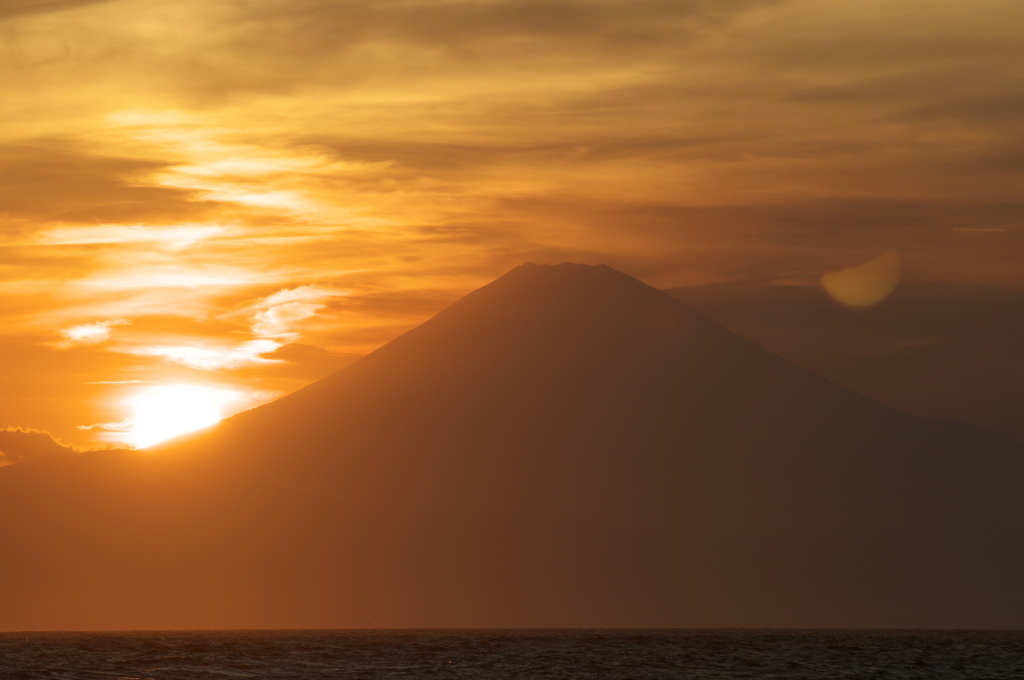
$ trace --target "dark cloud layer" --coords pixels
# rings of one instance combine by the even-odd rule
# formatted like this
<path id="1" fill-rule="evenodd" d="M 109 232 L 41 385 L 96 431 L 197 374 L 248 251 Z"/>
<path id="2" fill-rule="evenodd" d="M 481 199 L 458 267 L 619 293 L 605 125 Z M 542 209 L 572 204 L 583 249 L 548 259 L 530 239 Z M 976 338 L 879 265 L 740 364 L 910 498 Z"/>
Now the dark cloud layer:
<path id="1" fill-rule="evenodd" d="M 719 20 L 752 7 L 776 4 L 775 0 L 642 0 L 625 4 L 616 0 L 500 0 L 484 2 L 451 1 L 445 2 L 410 2 L 401 0 L 333 2 L 320 0 L 282 2 L 278 1 L 256 3 L 251 19 L 287 27 L 282 33 L 308 36 L 307 48 L 314 50 L 346 48 L 359 43 L 394 41 L 436 46 L 452 53 L 487 52 L 505 47 L 503 41 L 536 45 L 549 50 L 568 44 L 582 46 L 609 46 L 620 52 L 649 49 L 671 37 L 680 38 L 679 28 Z"/>
<path id="2" fill-rule="evenodd" d="M 76 450 L 70 447 L 57 443 L 48 433 L 37 431 L 14 428 L 0 429 L 0 467 L 29 460 L 74 454 Z"/>
<path id="3" fill-rule="evenodd" d="M 1 0 L 0 5 L 0 18 L 22 15 L 35 14 L 53 12 L 107 3 L 112 0 Z"/>
<path id="4" fill-rule="evenodd" d="M 0 146 L 0 177 L 6 178 L 0 186 L 0 214 L 18 218 L 42 219 L 58 222 L 133 224 L 151 222 L 163 224 L 181 220 L 198 219 L 211 214 L 217 203 L 204 200 L 194 191 L 153 185 L 152 175 L 168 167 L 169 163 L 152 160 L 99 155 L 60 140 L 40 140 L 32 143 Z"/>
<path id="5" fill-rule="evenodd" d="M 125 16 L 118 25 L 98 25 L 63 37 L 61 50 L 42 62 L 27 57 L 25 44 L 12 43 L 14 63 L 52 66 L 55 61 L 105 78 L 111 72 L 142 90 L 161 95 L 176 92 L 199 101 L 219 102 L 235 92 L 297 92 L 309 87 L 341 89 L 369 86 L 422 88 L 433 83 L 447 90 L 466 78 L 497 78 L 511 85 L 525 77 L 522 89 L 530 89 L 529 80 L 563 74 L 571 80 L 573 72 L 597 68 L 634 70 L 645 63 L 659 69 L 666 55 L 677 54 L 699 37 L 722 26 L 749 9 L 779 4 L 779 0 L 645 0 L 629 3 L 607 0 L 450 0 L 446 2 L 393 0 L 375 1 L 257 0 L 211 4 L 194 15 L 175 15 L 176 8 L 134 6 L 151 20 L 166 22 L 156 43 Z M 88 3 L 20 3 L 12 6 L 10 13 L 40 12 Z"/>

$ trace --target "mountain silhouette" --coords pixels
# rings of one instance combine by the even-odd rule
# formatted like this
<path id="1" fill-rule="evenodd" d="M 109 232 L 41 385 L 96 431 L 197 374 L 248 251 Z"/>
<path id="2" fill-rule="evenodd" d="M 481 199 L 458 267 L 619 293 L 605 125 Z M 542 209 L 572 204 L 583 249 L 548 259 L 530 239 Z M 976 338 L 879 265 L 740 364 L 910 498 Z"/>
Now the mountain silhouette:
<path id="1" fill-rule="evenodd" d="M 211 428 L 140 452 L 117 451 L 25 461 L 0 470 L 0 577 L 6 583 L 0 629 L 451 627 L 1020 627 L 1024 625 L 1024 447 L 1006 437 L 961 424 L 911 417 L 827 381 L 739 337 L 667 295 L 606 266 L 525 264 L 453 304 L 430 320 L 324 380 Z"/>

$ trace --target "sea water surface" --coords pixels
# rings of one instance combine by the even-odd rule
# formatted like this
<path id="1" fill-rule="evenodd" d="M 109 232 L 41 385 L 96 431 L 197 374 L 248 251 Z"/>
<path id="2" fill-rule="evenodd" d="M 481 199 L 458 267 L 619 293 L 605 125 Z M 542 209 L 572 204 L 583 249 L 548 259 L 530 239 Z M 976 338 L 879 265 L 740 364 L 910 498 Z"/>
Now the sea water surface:
<path id="1" fill-rule="evenodd" d="M 518 678 L 555 679 L 589 678 L 641 680 L 651 678 L 708 680 L 749 678 L 810 679 L 979 679 L 1024 678 L 1024 632 L 944 631 L 822 631 L 684 630 L 426 630 L 418 631 L 298 631 L 71 633 L 0 633 L 0 677 L 7 679 L 60 679 L 189 680 L 236 678 L 285 679 L 364 679 L 423 678 L 486 679 Z"/>

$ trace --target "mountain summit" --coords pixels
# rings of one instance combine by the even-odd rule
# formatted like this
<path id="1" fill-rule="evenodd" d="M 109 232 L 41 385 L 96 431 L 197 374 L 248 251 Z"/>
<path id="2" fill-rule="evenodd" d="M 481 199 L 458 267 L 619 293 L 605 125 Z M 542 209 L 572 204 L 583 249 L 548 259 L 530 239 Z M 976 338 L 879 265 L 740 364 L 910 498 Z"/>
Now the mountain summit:
<path id="1" fill-rule="evenodd" d="M 417 328 L 318 383 L 207 430 L 149 450 L 16 465 L 0 470 L 0 508 L 11 521 L 0 530 L 1 576 L 20 589 L 0 611 L 1 628 L 467 627 L 568 626 L 1021 627 L 1024 623 L 1024 500 L 1024 450 L 1012 440 L 963 425 L 929 421 L 899 413 L 774 356 L 664 294 L 606 266 L 526 264 L 467 296 Z"/>

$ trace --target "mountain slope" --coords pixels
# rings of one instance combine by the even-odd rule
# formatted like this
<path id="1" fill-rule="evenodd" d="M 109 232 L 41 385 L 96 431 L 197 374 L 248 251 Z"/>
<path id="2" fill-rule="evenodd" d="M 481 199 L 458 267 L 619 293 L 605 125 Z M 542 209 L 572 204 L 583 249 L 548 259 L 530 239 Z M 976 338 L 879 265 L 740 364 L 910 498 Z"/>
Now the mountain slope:
<path id="1" fill-rule="evenodd" d="M 391 626 L 1024 626 L 1024 591 L 1017 576 L 1024 565 L 1024 452 L 1012 440 L 957 424 L 930 422 L 896 412 L 779 359 L 652 288 L 606 267 L 527 264 L 464 298 L 426 323 L 323 381 L 208 430 L 142 453 L 78 459 L 73 464 L 21 465 L 0 471 L 0 510 L 21 520 L 0 530 L 6 553 L 2 576 L 22 583 L 19 597 L 0 612 L 0 627 L 304 627 Z"/>

